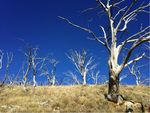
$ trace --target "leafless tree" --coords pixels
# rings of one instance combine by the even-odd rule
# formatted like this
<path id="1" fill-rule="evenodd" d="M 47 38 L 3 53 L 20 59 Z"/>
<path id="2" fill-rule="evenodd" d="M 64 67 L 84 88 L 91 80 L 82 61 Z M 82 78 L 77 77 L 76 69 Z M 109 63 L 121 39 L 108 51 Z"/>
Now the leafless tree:
<path id="1" fill-rule="evenodd" d="M 118 103 L 118 99 L 120 94 L 119 91 L 119 76 L 123 69 L 136 61 L 140 60 L 144 56 L 142 55 L 138 57 L 131 58 L 131 55 L 133 55 L 133 51 L 140 45 L 145 42 L 150 41 L 150 34 L 149 29 L 150 31 L 150 26 L 146 27 L 127 37 L 123 41 L 119 41 L 120 37 L 126 32 L 128 28 L 130 23 L 135 20 L 137 16 L 141 13 L 149 13 L 149 10 L 146 10 L 150 7 L 150 3 L 146 4 L 142 4 L 138 6 L 137 6 L 139 1 L 137 0 L 130 0 L 129 6 L 125 4 L 126 0 L 119 0 L 121 1 L 115 0 L 111 0 L 113 1 L 107 0 L 106 1 L 100 0 L 96 0 L 98 6 L 103 12 L 106 16 L 109 24 L 108 26 L 108 30 L 102 26 L 100 26 L 101 29 L 103 33 L 103 37 L 97 35 L 93 30 L 88 27 L 84 27 L 74 23 L 67 19 L 63 17 L 60 16 L 58 17 L 65 21 L 71 25 L 91 34 L 93 40 L 95 40 L 105 47 L 108 52 L 109 57 L 108 61 L 109 71 L 109 82 L 107 98 L 110 101 L 114 101 L 112 102 Z M 128 51 L 120 64 L 118 61 L 119 57 L 120 59 L 120 54 L 122 51 L 127 45 Z"/>
<path id="2" fill-rule="evenodd" d="M 30 70 L 32 70 L 33 74 L 32 73 L 33 79 L 33 86 L 36 87 L 37 86 L 36 77 L 38 68 L 37 70 L 38 63 L 39 65 L 42 61 L 43 63 L 43 58 L 38 57 L 37 54 L 38 48 L 34 48 L 30 46 L 27 47 L 27 52 L 24 53 L 27 58 L 27 67 L 23 77 L 23 82 L 25 87 L 27 83 L 27 77 L 29 73 Z"/>
<path id="3" fill-rule="evenodd" d="M 9 75 L 9 71 L 11 63 L 12 65 L 13 57 L 13 53 L 9 52 L 11 53 L 7 53 L 7 62 L 5 72 L 4 79 L 1 84 L 0 86 L 3 86 L 6 81 L 7 79 L 8 81 Z"/>
<path id="4" fill-rule="evenodd" d="M 52 72 L 51 70 L 52 78 L 52 85 L 55 85 L 56 81 L 56 65 L 60 62 L 55 59 L 51 59 L 50 62 L 52 66 Z"/>
<path id="5" fill-rule="evenodd" d="M 0 69 L 2 69 L 3 65 L 3 58 L 4 54 L 0 48 Z M 1 82 L 0 87 L 3 86 L 3 82 L 2 84 Z"/>
<path id="6" fill-rule="evenodd" d="M 146 65 L 138 66 L 136 61 L 131 67 L 129 65 L 128 69 L 129 68 L 130 75 L 134 76 L 136 81 L 136 85 L 139 86 L 139 85 L 144 84 L 144 82 L 148 81 L 149 82 L 150 82 L 150 78 L 145 79 L 143 80 L 141 79 L 142 75 L 140 71 L 140 68 L 144 67 Z"/>
<path id="7" fill-rule="evenodd" d="M 16 74 L 12 74 L 8 76 L 8 79 L 9 85 L 21 85 L 22 80 L 21 82 L 21 75 L 20 77 L 21 73 L 20 74 L 21 70 L 21 67 Z"/>
<path id="8" fill-rule="evenodd" d="M 71 71 L 69 71 L 66 73 L 65 74 L 67 77 L 71 78 L 72 81 L 70 82 L 74 85 L 75 84 L 80 85 L 81 83 L 81 82 L 78 78 L 76 74 Z"/>
<path id="9" fill-rule="evenodd" d="M 91 72 L 89 73 L 91 74 L 89 74 L 95 85 L 97 85 L 99 82 L 99 80 L 101 76 L 100 75 L 100 71 L 94 71 L 96 72 L 93 71 Z"/>
<path id="10" fill-rule="evenodd" d="M 42 76 L 42 75 L 46 76 L 48 81 L 48 85 L 51 85 L 51 74 L 50 74 L 48 69 L 42 69 L 42 71 L 40 75 Z"/>
<path id="11" fill-rule="evenodd" d="M 77 70 L 81 75 L 83 79 L 83 85 L 86 85 L 87 83 L 87 79 L 86 81 L 87 77 L 86 79 L 88 72 L 89 74 L 90 70 L 94 69 L 96 66 L 96 64 L 94 64 L 94 60 L 92 56 L 88 57 L 88 55 L 86 51 L 84 49 L 82 52 L 74 51 L 70 52 L 70 54 L 66 56 L 72 61 L 72 62 L 75 66 Z"/>
<path id="12" fill-rule="evenodd" d="M 42 71 L 41 75 L 45 75 L 47 77 L 49 85 L 56 85 L 56 65 L 60 62 L 55 59 L 51 59 L 47 58 L 48 64 L 50 64 L 52 67 L 52 69 L 50 73 L 49 70 L 46 66 L 46 69 L 42 69 Z M 44 63 L 43 66 L 41 67 L 44 67 Z"/>

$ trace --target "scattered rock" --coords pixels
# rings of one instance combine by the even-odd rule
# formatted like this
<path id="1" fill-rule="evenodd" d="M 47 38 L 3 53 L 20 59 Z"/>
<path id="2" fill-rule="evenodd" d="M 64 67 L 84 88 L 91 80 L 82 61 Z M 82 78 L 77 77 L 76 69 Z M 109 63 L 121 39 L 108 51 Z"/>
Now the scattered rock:
<path id="1" fill-rule="evenodd" d="M 38 103 L 42 106 L 48 106 L 49 104 L 49 100 L 46 101 Z"/>
<path id="2" fill-rule="evenodd" d="M 144 111 L 144 107 L 142 103 L 137 103 L 139 102 L 136 103 L 132 101 L 125 101 L 124 106 L 125 104 L 125 112 L 128 113 L 137 112 L 144 113 L 145 109 Z"/>

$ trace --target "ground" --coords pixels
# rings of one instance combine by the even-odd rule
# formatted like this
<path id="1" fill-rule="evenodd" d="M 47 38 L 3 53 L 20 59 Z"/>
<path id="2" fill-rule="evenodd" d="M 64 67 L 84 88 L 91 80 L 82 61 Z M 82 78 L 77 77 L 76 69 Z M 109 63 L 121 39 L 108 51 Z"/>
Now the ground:
<path id="1" fill-rule="evenodd" d="M 125 106 L 123 105 L 118 105 L 108 101 L 105 99 L 104 95 L 107 91 L 107 86 L 105 85 L 88 85 L 86 86 L 78 85 L 76 86 L 43 86 L 35 87 L 29 86 L 25 89 L 21 86 L 5 86 L 1 88 L 0 89 L 0 112 L 10 112 L 8 113 L 15 112 L 45 112 L 75 112 L 99 112 L 97 113 L 104 112 L 124 112 L 125 110 Z M 120 89 L 123 96 L 130 100 L 134 100 L 136 102 L 142 102 L 147 112 L 150 105 L 150 87 L 148 86 L 121 86 Z"/>

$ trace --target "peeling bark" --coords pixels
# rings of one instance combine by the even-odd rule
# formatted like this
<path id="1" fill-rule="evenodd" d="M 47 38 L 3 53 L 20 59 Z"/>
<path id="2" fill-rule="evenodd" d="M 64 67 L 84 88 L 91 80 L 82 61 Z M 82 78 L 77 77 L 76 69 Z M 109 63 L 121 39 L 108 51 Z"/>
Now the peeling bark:
<path id="1" fill-rule="evenodd" d="M 112 61 L 111 61 L 107 64 L 109 64 L 109 81 L 108 92 L 107 99 L 110 101 L 114 101 L 112 102 L 119 103 L 117 102 L 121 103 L 123 102 L 119 102 L 120 95 L 119 90 L 119 76 L 120 72 L 117 71 L 119 71 L 119 67 L 118 67 L 115 65 L 112 64 Z M 112 66 L 116 66 L 115 68 Z"/>

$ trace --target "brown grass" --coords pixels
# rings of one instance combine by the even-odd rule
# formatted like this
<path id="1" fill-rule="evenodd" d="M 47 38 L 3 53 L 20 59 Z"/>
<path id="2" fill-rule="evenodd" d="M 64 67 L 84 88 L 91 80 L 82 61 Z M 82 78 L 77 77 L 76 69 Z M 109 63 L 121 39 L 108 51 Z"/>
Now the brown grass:
<path id="1" fill-rule="evenodd" d="M 30 86 L 25 91 L 23 87 L 19 86 L 15 86 L 11 87 L 5 86 L 6 87 L 0 89 L 0 112 L 62 112 L 93 112 L 123 112 L 126 110 L 125 109 L 124 105 L 117 105 L 111 102 L 108 102 L 104 97 L 104 93 L 108 92 L 107 91 L 107 87 L 103 85 L 98 85 L 96 86 L 92 85 L 86 86 L 77 86 L 41 86 L 34 88 Z M 138 102 L 142 102 L 147 110 L 150 104 L 150 87 L 146 86 L 122 86 L 120 87 L 122 95 L 129 99 Z"/>

